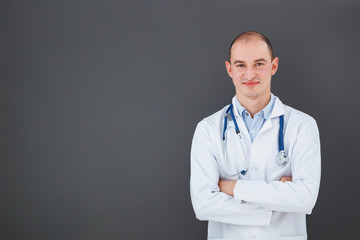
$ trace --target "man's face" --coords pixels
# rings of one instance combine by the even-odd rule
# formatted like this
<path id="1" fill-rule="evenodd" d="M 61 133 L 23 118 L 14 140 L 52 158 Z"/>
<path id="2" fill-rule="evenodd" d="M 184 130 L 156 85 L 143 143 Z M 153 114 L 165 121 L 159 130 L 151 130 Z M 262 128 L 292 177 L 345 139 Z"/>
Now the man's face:
<path id="1" fill-rule="evenodd" d="M 266 43 L 262 39 L 254 38 L 246 41 L 242 40 L 236 41 L 233 45 L 231 51 L 231 57 L 230 62 L 226 61 L 226 68 L 229 75 L 232 79 L 236 89 L 236 94 L 239 98 L 256 99 L 270 97 L 271 76 L 275 74 L 278 66 L 278 58 L 271 59 L 270 53 Z"/>

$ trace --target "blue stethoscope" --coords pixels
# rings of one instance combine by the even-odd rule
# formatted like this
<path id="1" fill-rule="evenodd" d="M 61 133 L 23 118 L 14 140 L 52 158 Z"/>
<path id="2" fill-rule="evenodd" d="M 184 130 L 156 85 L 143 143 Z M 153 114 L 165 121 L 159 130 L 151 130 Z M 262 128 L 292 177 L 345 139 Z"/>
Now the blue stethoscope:
<path id="1" fill-rule="evenodd" d="M 231 174 L 232 173 L 229 174 L 227 167 L 227 152 L 225 149 L 225 173 L 229 176 L 234 176 L 240 173 L 243 175 L 247 174 L 248 168 L 248 163 L 244 154 L 244 149 L 240 132 L 238 125 L 233 112 L 233 104 L 230 104 L 225 113 L 224 125 L 223 132 L 223 142 L 226 143 L 225 134 L 227 127 L 227 122 L 229 118 L 229 114 L 230 114 L 235 126 L 235 131 L 241 144 L 243 156 L 246 162 L 246 168 L 242 171 Z M 279 152 L 276 158 L 276 164 L 279 166 L 284 166 L 288 163 L 288 159 L 286 153 L 285 154 L 284 143 L 283 131 L 284 123 L 284 114 L 279 117 L 280 124 L 279 133 L 278 144 Z"/>

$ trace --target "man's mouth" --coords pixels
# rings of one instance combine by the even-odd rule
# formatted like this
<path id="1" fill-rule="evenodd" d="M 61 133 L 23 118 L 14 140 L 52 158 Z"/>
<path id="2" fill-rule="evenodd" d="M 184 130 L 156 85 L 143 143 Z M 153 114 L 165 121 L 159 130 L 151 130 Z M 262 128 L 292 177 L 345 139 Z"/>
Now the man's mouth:
<path id="1" fill-rule="evenodd" d="M 256 86 L 256 85 L 260 83 L 255 81 L 250 81 L 248 82 L 243 82 L 243 85 L 250 87 Z"/>

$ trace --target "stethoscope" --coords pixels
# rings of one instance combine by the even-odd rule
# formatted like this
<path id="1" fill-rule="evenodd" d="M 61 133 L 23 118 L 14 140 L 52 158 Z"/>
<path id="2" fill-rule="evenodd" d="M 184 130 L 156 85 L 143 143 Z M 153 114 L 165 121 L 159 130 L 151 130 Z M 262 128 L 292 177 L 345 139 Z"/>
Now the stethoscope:
<path id="1" fill-rule="evenodd" d="M 225 131 L 226 133 L 227 126 L 227 122 L 230 114 L 235 126 L 235 131 L 239 141 L 241 142 L 243 157 L 246 163 L 246 167 L 245 169 L 240 171 L 233 174 L 229 173 L 227 167 L 227 162 L 228 164 L 227 157 L 228 153 L 226 148 L 224 152 L 225 154 L 225 173 L 229 176 L 234 176 L 239 174 L 240 172 L 243 176 L 247 173 L 248 169 L 248 162 L 245 156 L 245 154 L 241 136 L 239 128 L 233 112 L 233 104 L 230 104 L 225 113 L 224 124 L 223 132 L 223 136 L 222 138 L 224 143 L 226 144 Z M 284 115 L 279 116 L 280 126 L 279 131 L 278 146 L 279 152 L 277 156 L 275 161 L 278 166 L 285 166 L 288 162 L 288 158 L 285 152 L 284 145 L 283 129 L 284 125 Z"/>

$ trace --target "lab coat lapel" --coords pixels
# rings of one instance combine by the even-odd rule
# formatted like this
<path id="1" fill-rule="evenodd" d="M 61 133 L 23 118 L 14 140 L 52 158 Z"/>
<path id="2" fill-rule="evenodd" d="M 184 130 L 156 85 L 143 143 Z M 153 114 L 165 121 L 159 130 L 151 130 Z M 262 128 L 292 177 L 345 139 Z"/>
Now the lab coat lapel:
<path id="1" fill-rule="evenodd" d="M 273 127 L 272 120 L 272 119 L 280 116 L 284 114 L 285 110 L 283 105 L 279 98 L 278 99 L 275 95 L 276 99 L 275 100 L 273 109 L 269 119 L 267 119 L 261 129 L 258 134 L 259 135 L 263 132 Z"/>
<path id="2" fill-rule="evenodd" d="M 270 119 L 273 118 L 278 117 L 282 115 L 284 115 L 285 111 L 284 106 L 280 99 L 279 98 L 275 96 L 276 97 L 273 109 L 271 114 Z"/>

